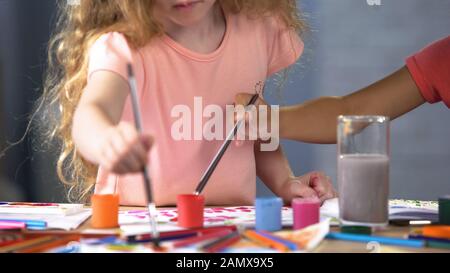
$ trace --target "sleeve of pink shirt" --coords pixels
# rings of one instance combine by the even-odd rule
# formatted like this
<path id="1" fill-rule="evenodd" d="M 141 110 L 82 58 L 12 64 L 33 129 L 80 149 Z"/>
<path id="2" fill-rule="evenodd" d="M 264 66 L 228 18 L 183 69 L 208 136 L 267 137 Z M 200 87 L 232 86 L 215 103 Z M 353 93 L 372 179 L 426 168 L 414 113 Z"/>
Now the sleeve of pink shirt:
<path id="1" fill-rule="evenodd" d="M 268 70 L 268 77 L 294 64 L 299 59 L 303 52 L 304 48 L 304 43 L 294 29 L 287 27 L 280 18 L 272 18 L 266 21 L 266 29 L 268 37 L 267 41 L 267 45 L 269 57 Z"/>
<path id="2" fill-rule="evenodd" d="M 112 72 L 123 78 L 126 81 L 128 81 L 127 64 L 131 63 L 136 77 L 138 88 L 138 94 L 143 90 L 144 82 L 144 68 L 142 58 L 138 50 L 135 50 L 130 47 L 124 35 L 116 32 L 112 32 L 103 35 L 92 45 L 89 51 L 89 57 L 88 80 L 89 80 L 93 73 L 100 71 L 105 71 Z"/>
<path id="3" fill-rule="evenodd" d="M 441 40 L 435 42 L 414 55 L 408 58 L 406 62 L 408 68 L 415 82 L 423 96 L 429 103 L 434 103 L 442 101 L 450 108 L 450 36 L 449 36 Z"/>

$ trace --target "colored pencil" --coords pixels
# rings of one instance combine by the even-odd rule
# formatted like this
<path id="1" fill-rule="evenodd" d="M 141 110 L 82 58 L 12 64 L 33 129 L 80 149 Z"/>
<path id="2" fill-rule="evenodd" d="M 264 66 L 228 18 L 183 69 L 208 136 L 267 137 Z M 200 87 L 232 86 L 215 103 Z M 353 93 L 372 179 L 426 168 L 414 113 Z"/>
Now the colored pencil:
<path id="1" fill-rule="evenodd" d="M 225 236 L 233 232 L 230 230 L 221 230 L 223 231 L 219 231 L 210 233 L 203 235 L 196 236 L 192 238 L 188 238 L 183 240 L 179 240 L 172 245 L 177 248 L 186 246 L 206 241 L 206 240 L 215 239 Z"/>
<path id="2" fill-rule="evenodd" d="M 257 233 L 270 239 L 280 243 L 284 245 L 291 250 L 298 250 L 298 248 L 299 248 L 297 243 L 280 237 L 265 231 L 257 231 Z"/>
<path id="3" fill-rule="evenodd" d="M 218 252 L 234 244 L 239 241 L 240 241 L 241 238 L 239 232 L 233 232 L 218 239 L 206 244 L 200 248 L 202 250 L 209 253 L 213 253 Z"/>
<path id="4" fill-rule="evenodd" d="M 166 235 L 161 235 L 159 240 L 162 242 L 165 241 L 163 242 L 178 240 L 195 237 L 199 235 L 198 234 L 197 232 L 192 232 L 188 233 L 170 236 Z M 152 242 L 152 237 L 150 236 L 148 237 L 143 238 L 131 239 L 127 240 L 128 243 L 147 243 Z"/>
<path id="5" fill-rule="evenodd" d="M 354 234 L 338 233 L 329 233 L 326 238 L 329 239 L 340 240 L 360 242 L 368 243 L 369 242 L 377 242 L 381 244 L 392 245 L 396 246 L 411 247 L 420 248 L 425 246 L 425 240 L 405 239 L 389 237 L 385 237 L 365 235 Z"/>
<path id="6" fill-rule="evenodd" d="M 426 241 L 426 246 L 432 248 L 449 249 L 450 249 L 450 243 L 446 243 L 435 241 L 433 241 L 429 240 L 431 241 Z"/>
<path id="7" fill-rule="evenodd" d="M 262 235 L 253 230 L 248 230 L 243 233 L 244 237 L 256 243 L 265 247 L 271 248 L 284 252 L 288 251 L 289 249 L 286 245 L 277 241 Z"/>
<path id="8" fill-rule="evenodd" d="M 434 241 L 443 243 L 447 243 L 450 244 L 450 239 L 445 239 L 441 238 L 431 237 L 420 235 L 416 234 L 418 235 L 409 235 L 408 238 L 410 239 L 423 240 L 430 241 Z"/>
<path id="9" fill-rule="evenodd" d="M 446 226 L 441 225 L 437 226 L 427 226 L 422 229 L 422 234 L 423 236 L 439 238 L 446 239 L 450 239 L 450 226 Z"/>
<path id="10" fill-rule="evenodd" d="M 0 230 L 9 229 L 22 229 L 26 228 L 26 224 L 24 222 L 6 221 L 1 221 L 0 219 Z"/>
<path id="11" fill-rule="evenodd" d="M 199 228 L 193 229 L 189 229 L 174 231 L 162 232 L 160 235 L 161 238 L 180 236 L 189 234 L 193 234 L 197 236 L 219 231 L 223 230 L 227 230 L 234 231 L 237 229 L 236 226 L 219 226 L 215 227 Z M 140 241 L 152 239 L 151 234 L 140 234 L 138 235 L 134 235 L 126 236 L 124 239 L 129 242 L 136 241 Z"/>
<path id="12" fill-rule="evenodd" d="M 423 240 L 427 243 L 426 244 L 427 247 L 436 248 L 450 249 L 450 240 L 448 239 L 442 239 L 438 238 L 430 237 L 419 235 L 409 235 L 409 239 Z"/>
<path id="13" fill-rule="evenodd" d="M 40 227 L 44 228 L 47 227 L 47 223 L 45 221 L 37 220 L 16 219 L 15 219 L 0 219 L 0 223 L 5 222 L 21 222 L 26 224 L 26 227 Z"/>

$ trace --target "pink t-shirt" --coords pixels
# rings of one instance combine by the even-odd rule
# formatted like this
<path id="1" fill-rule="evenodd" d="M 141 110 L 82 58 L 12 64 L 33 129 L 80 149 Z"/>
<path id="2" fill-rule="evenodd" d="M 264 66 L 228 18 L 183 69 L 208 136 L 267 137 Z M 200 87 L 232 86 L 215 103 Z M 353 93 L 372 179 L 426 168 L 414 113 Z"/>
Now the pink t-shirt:
<path id="1" fill-rule="evenodd" d="M 445 38 L 434 43 L 407 59 L 407 66 L 413 78 L 425 99 L 430 103 L 434 103 L 442 101 L 450 108 L 450 36 Z"/>
<path id="2" fill-rule="evenodd" d="M 211 54 L 199 54 L 185 48 L 167 36 L 155 38 L 145 46 L 136 50 L 131 49 L 123 35 L 119 33 L 108 33 L 98 39 L 90 50 L 89 76 L 96 71 L 112 71 L 127 80 L 126 63 L 132 62 L 136 75 L 145 132 L 154 136 L 155 142 L 150 154 L 149 166 L 155 202 L 160 206 L 174 205 L 178 194 L 193 193 L 202 175 L 223 142 L 222 140 L 174 140 L 171 135 L 172 126 L 179 118 L 172 118 L 171 111 L 175 105 L 187 105 L 194 115 L 194 97 L 202 97 L 204 107 L 213 104 L 223 107 L 233 104 L 235 95 L 242 92 L 254 93 L 255 85 L 269 76 L 295 63 L 303 51 L 303 43 L 295 32 L 284 27 L 280 20 L 269 17 L 261 19 L 250 19 L 243 15 L 232 15 L 227 16 L 227 30 L 221 46 Z M 255 197 L 256 187 L 256 168 L 253 142 L 248 142 L 242 147 L 230 146 L 216 169 L 204 191 L 207 205 L 252 204 Z M 100 167 L 98 175 L 96 189 L 96 193 L 110 193 L 115 190 L 119 193 L 122 205 L 146 205 L 142 174 L 119 176 L 109 173 Z M 130 100 L 128 97 L 122 118 L 123 121 L 134 122 Z"/>

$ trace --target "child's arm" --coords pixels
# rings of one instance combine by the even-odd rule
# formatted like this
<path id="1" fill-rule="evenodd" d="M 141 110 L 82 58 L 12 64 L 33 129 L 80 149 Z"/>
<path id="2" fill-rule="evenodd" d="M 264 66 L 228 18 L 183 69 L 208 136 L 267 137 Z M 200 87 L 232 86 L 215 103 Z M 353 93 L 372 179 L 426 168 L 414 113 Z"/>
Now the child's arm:
<path id="1" fill-rule="evenodd" d="M 74 115 L 72 131 L 72 136 L 78 151 L 84 157 L 88 160 L 103 167 L 107 170 L 119 174 L 135 172 L 139 172 L 147 161 L 147 154 L 150 148 L 151 141 L 150 136 L 140 136 L 132 124 L 124 123 L 119 123 L 128 93 L 129 87 L 126 81 L 121 77 L 111 72 L 99 71 L 92 74 L 87 86 L 84 91 Z"/>
<path id="2" fill-rule="evenodd" d="M 425 101 L 406 67 L 403 68 L 382 80 L 366 88 L 359 91 L 343 97 L 326 97 L 315 100 L 299 105 L 290 107 L 282 108 L 280 115 L 280 137 L 301 141 L 315 143 L 336 143 L 336 131 L 337 117 L 340 115 L 380 115 L 387 116 L 394 119 L 414 109 L 424 103 Z"/>
<path id="3" fill-rule="evenodd" d="M 324 201 L 333 198 L 337 196 L 329 177 L 319 172 L 315 172 L 309 173 L 300 177 L 295 177 L 283 152 L 281 146 L 275 151 L 269 152 L 265 151 L 261 151 L 259 141 L 255 145 L 255 149 L 256 169 L 258 177 L 278 196 L 282 197 L 285 203 L 289 204 L 293 198 L 300 197 L 317 197 Z"/>
<path id="4" fill-rule="evenodd" d="M 450 108 L 450 35 L 429 45 L 406 60 L 406 66 L 388 77 L 360 91 L 341 98 L 322 98 L 305 104 L 283 109 L 280 118 L 281 122 L 280 129 L 283 137 L 302 141 L 320 143 L 336 143 L 336 117 L 341 114 L 348 115 L 384 115 L 394 119 L 412 110 L 425 102 L 434 103 L 442 101 Z"/>
<path id="5" fill-rule="evenodd" d="M 382 80 L 366 88 L 359 91 L 343 97 L 324 97 L 297 105 L 288 107 L 282 107 L 280 110 L 280 137 L 300 141 L 312 143 L 336 143 L 337 125 L 337 117 L 340 115 L 380 115 L 387 116 L 394 119 L 410 111 L 424 103 L 424 99 L 406 67 L 403 68 Z M 236 98 L 236 104 L 241 104 L 251 96 L 250 94 L 239 94 Z M 256 105 L 266 104 L 261 98 Z"/>

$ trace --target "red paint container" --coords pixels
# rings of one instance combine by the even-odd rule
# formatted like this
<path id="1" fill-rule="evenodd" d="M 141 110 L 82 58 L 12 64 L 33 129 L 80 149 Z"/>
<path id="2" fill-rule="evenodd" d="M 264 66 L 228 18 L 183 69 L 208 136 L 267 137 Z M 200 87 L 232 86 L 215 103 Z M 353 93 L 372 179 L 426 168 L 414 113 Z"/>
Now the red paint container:
<path id="1" fill-rule="evenodd" d="M 178 226 L 185 228 L 196 228 L 203 227 L 204 215 L 204 206 L 205 201 L 203 196 L 199 195 L 189 194 L 184 195 L 179 195 L 177 198 L 178 220 Z"/>

